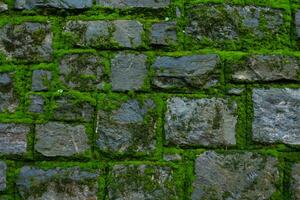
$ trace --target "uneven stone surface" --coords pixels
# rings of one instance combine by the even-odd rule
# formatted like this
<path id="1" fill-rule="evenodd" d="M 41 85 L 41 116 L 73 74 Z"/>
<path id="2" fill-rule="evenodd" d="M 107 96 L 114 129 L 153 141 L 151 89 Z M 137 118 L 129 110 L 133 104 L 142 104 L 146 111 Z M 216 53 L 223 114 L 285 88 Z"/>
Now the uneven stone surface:
<path id="1" fill-rule="evenodd" d="M 102 62 L 101 64 L 102 59 L 98 56 L 94 54 L 90 53 L 83 53 L 79 54 L 68 54 L 63 57 L 60 61 L 59 69 L 60 75 L 60 79 L 68 88 L 72 89 L 88 91 L 95 90 L 98 86 L 102 84 L 104 72 Z"/>
<path id="2" fill-rule="evenodd" d="M 152 67 L 156 71 L 153 80 L 152 78 L 152 83 L 155 87 L 169 89 L 167 88 L 172 88 L 195 87 L 193 88 L 207 87 L 211 86 L 211 82 L 217 82 L 218 74 L 216 69 L 220 61 L 219 55 L 214 54 L 210 54 L 206 55 L 197 55 L 177 57 L 171 57 L 165 56 L 157 57 Z"/>
<path id="3" fill-rule="evenodd" d="M 45 156 L 51 157 L 56 156 L 71 156 L 76 154 L 80 154 L 84 152 L 89 149 L 88 142 L 88 138 L 85 129 L 84 125 L 80 125 L 70 124 L 59 122 L 49 122 L 45 124 L 37 124 L 35 129 L 36 135 L 35 150 Z"/>
<path id="4" fill-rule="evenodd" d="M 102 6 L 104 6 L 116 8 L 154 8 L 152 9 L 164 8 L 170 5 L 170 0 L 138 0 L 140 1 L 132 0 L 97 0 L 97 3 Z"/>
<path id="5" fill-rule="evenodd" d="M 294 164 L 292 167 L 292 176 L 291 174 L 292 178 L 292 199 L 295 200 L 299 200 L 300 198 L 300 164 L 298 163 L 299 164 Z"/>
<path id="6" fill-rule="evenodd" d="M 25 9 L 44 8 L 51 8 L 70 9 L 83 9 L 92 7 L 93 1 L 91 0 L 42 0 L 44 1 L 36 0 L 16 0 L 15 3 L 15 8 L 18 9 Z"/>
<path id="7" fill-rule="evenodd" d="M 5 162 L 0 160 L 0 192 L 5 190 L 7 186 L 7 181 L 6 174 L 7 166 Z"/>
<path id="8" fill-rule="evenodd" d="M 61 96 L 56 98 L 55 103 L 56 103 L 56 107 L 54 110 L 53 118 L 57 120 L 76 121 L 80 121 L 89 122 L 92 120 L 94 113 L 94 109 L 92 105 L 89 102 L 77 99 L 74 97 L 67 95 L 65 96 Z"/>
<path id="9" fill-rule="evenodd" d="M 110 181 L 108 184 L 108 193 L 109 199 L 120 199 L 124 200 L 135 199 L 147 199 L 151 200 L 158 199 L 172 200 L 179 199 L 179 191 L 174 184 L 175 182 L 173 174 L 174 174 L 173 169 L 167 166 L 154 166 L 142 164 L 140 165 L 126 165 L 120 164 L 114 166 L 110 175 Z"/>
<path id="10" fill-rule="evenodd" d="M 276 184 L 278 184 L 279 178 L 279 172 L 277 168 L 278 162 L 276 158 L 272 157 L 267 157 L 257 154 L 249 152 L 243 153 L 236 153 L 225 155 L 217 153 L 213 151 L 208 151 L 199 156 L 196 160 L 195 167 L 196 178 L 193 183 L 193 187 L 192 200 L 217 199 L 219 200 L 224 199 L 269 199 L 276 190 Z"/>
<path id="11" fill-rule="evenodd" d="M 137 90 L 141 90 L 144 84 L 145 80 L 147 76 L 147 71 L 146 62 L 147 56 L 143 54 L 139 54 L 127 53 L 123 52 L 119 53 L 112 59 L 111 64 L 111 76 L 112 90 L 117 91 Z"/>
<path id="12" fill-rule="evenodd" d="M 58 167 L 51 169 L 45 170 L 40 168 L 28 166 L 22 167 L 16 183 L 19 193 L 22 199 L 35 200 L 44 200 L 48 199 L 57 200 L 97 200 L 97 192 L 99 187 L 97 181 L 99 174 L 98 172 L 92 172 L 76 167 L 62 168 Z"/>
<path id="13" fill-rule="evenodd" d="M 154 23 L 151 28 L 151 44 L 160 45 L 168 45 L 173 44 L 177 41 L 176 22 L 161 22 L 159 23 Z"/>
<path id="14" fill-rule="evenodd" d="M 156 141 L 155 138 L 155 119 L 151 116 L 149 116 L 149 112 L 155 108 L 155 104 L 151 99 L 146 100 L 142 103 L 134 99 L 131 99 L 121 104 L 118 108 L 111 111 L 99 110 L 98 112 L 97 121 L 98 121 L 96 130 L 97 134 L 96 144 L 99 149 L 103 151 L 115 153 L 148 153 L 152 152 L 155 148 Z M 146 117 L 149 119 L 145 122 Z"/>
<path id="15" fill-rule="evenodd" d="M 296 31 L 298 39 L 300 38 L 300 9 L 298 9 L 295 15 L 295 21 Z"/>
<path id="16" fill-rule="evenodd" d="M 11 24 L 7 24 L 0 28 L 0 53 L 4 54 L 9 58 L 13 58 L 22 60 L 33 61 L 50 61 L 52 57 L 52 34 L 50 29 L 50 25 L 46 23 L 30 22 L 25 22 L 18 25 Z"/>
<path id="17" fill-rule="evenodd" d="M 16 111 L 17 108 L 19 104 L 19 101 L 14 88 L 13 79 L 14 73 L 12 72 L 4 73 L 0 72 L 0 113 L 7 112 L 13 113 L 12 112 Z"/>
<path id="18" fill-rule="evenodd" d="M 4 2 L 0 2 L 0 13 L 8 10 L 8 5 L 5 3 Z"/>
<path id="19" fill-rule="evenodd" d="M 247 82 L 262 81 L 269 81 L 290 80 L 295 80 L 293 81 L 299 80 L 298 76 L 299 70 L 300 72 L 299 60 L 294 57 L 281 55 L 253 55 L 248 57 L 240 64 L 233 66 L 233 73 L 232 77 L 234 81 L 243 81 Z"/>
<path id="20" fill-rule="evenodd" d="M 253 99 L 254 114 L 254 118 L 253 122 L 252 129 L 253 140 L 264 143 L 275 143 L 296 144 L 300 144 L 300 89 L 278 88 L 272 88 L 270 89 L 254 89 L 252 97 Z"/>
<path id="21" fill-rule="evenodd" d="M 32 90 L 35 91 L 47 91 L 49 89 L 51 80 L 52 80 L 52 73 L 50 71 L 44 70 L 34 70 L 32 76 Z"/>
<path id="22" fill-rule="evenodd" d="M 235 102 L 230 104 L 227 100 L 218 98 L 189 99 L 185 98 L 173 97 L 167 101 L 167 111 L 165 115 L 165 123 L 164 127 L 165 131 L 165 139 L 167 145 L 194 146 L 219 146 L 217 145 L 230 146 L 236 144 L 235 131 L 237 120 L 236 112 L 237 110 L 237 106 Z"/>
<path id="23" fill-rule="evenodd" d="M 43 113 L 44 111 L 45 101 L 43 97 L 44 96 L 38 95 L 31 95 L 29 96 L 30 102 L 30 104 L 28 110 L 33 113 Z"/>
<path id="24" fill-rule="evenodd" d="M 0 154 L 22 154 L 26 152 L 27 150 L 27 138 L 30 131 L 30 126 L 28 125 L 23 124 L 7 123 L 0 123 Z"/>

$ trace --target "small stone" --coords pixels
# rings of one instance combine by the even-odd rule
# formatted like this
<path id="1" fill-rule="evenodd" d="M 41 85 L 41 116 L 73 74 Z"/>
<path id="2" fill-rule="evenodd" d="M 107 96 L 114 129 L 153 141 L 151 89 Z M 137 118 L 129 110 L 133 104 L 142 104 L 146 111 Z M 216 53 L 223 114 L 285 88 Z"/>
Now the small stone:
<path id="1" fill-rule="evenodd" d="M 298 39 L 300 38 L 300 9 L 298 9 L 295 15 L 295 19 L 296 31 Z"/>
<path id="2" fill-rule="evenodd" d="M 299 80 L 298 78 L 298 74 L 300 70 L 299 64 L 299 60 L 294 57 L 282 55 L 254 55 L 247 57 L 245 61 L 240 64 L 233 66 L 233 73 L 232 77 L 234 81 L 254 82 L 255 81 L 271 81 L 288 80 L 295 81 Z"/>
<path id="3" fill-rule="evenodd" d="M 4 54 L 9 58 L 20 59 L 32 62 L 35 61 L 50 61 L 52 58 L 52 35 L 50 25 L 46 23 L 30 22 L 24 22 L 24 23 L 17 25 L 12 24 L 8 24 L 0 28 L 0 51 Z"/>
<path id="4" fill-rule="evenodd" d="M 197 88 L 204 87 L 212 81 L 217 80 L 218 76 L 217 68 L 220 62 L 219 56 L 215 54 L 209 54 L 207 55 L 197 55 L 177 57 L 171 57 L 167 56 L 157 57 L 152 67 L 155 71 L 155 74 L 152 83 L 155 87 L 167 89 L 189 87 L 193 87 Z M 213 86 L 214 84 L 210 85 Z"/>
<path id="5" fill-rule="evenodd" d="M 30 126 L 28 125 L 23 124 L 7 123 L 0 123 L 0 154 L 21 154 L 26 153 L 27 149 L 27 138 L 30 131 Z"/>
<path id="6" fill-rule="evenodd" d="M 126 102 L 122 103 L 118 108 L 111 111 L 99 110 L 97 118 L 97 127 L 96 131 L 97 135 L 96 143 L 99 149 L 103 151 L 115 153 L 135 153 L 140 152 L 148 154 L 154 151 L 156 142 L 155 137 L 155 119 L 149 115 L 150 110 L 155 109 L 155 103 L 149 99 L 144 101 L 142 104 L 135 99 L 131 99 Z M 144 122 L 147 116 L 148 122 Z"/>
<path id="7" fill-rule="evenodd" d="M 109 199 L 150 199 L 157 199 L 172 200 L 179 199 L 180 190 L 176 188 L 173 169 L 167 166 L 154 166 L 142 164 L 143 165 L 132 165 L 134 164 L 126 165 L 120 164 L 114 166 L 110 174 L 110 181 L 108 184 L 108 193 Z"/>
<path id="8" fill-rule="evenodd" d="M 166 161 L 178 161 L 182 160 L 182 159 L 181 155 L 177 154 L 164 154 L 163 159 Z"/>
<path id="9" fill-rule="evenodd" d="M 0 13 L 8 10 L 8 5 L 5 3 L 4 2 L 0 2 Z"/>
<path id="10" fill-rule="evenodd" d="M 228 94 L 235 95 L 240 95 L 246 90 L 243 88 L 232 88 L 228 90 Z"/>
<path id="11" fill-rule="evenodd" d="M 40 168 L 28 166 L 21 167 L 20 173 L 16 182 L 17 188 L 20 195 L 22 199 L 39 200 L 44 200 L 48 199 L 55 200 L 97 200 L 98 187 L 98 182 L 99 172 L 91 172 L 87 170 L 76 167 L 63 168 L 59 167 L 54 168 L 45 170 Z"/>
<path id="12" fill-rule="evenodd" d="M 235 102 L 230 105 L 227 100 L 218 98 L 191 99 L 175 97 L 169 99 L 167 103 L 167 111 L 165 117 L 165 124 L 164 126 L 165 130 L 166 144 L 169 145 L 192 146 L 231 146 L 236 144 L 235 131 L 237 120 L 236 111 L 237 113 L 237 106 Z"/>
<path id="13" fill-rule="evenodd" d="M 84 125 L 79 125 L 69 124 L 58 122 L 49 122 L 45 124 L 36 124 L 36 137 L 35 150 L 43 155 L 48 157 L 61 156 L 72 156 L 76 154 L 80 154 L 84 152 L 89 149 L 88 142 L 88 138 L 85 129 Z"/>
<path id="14" fill-rule="evenodd" d="M 299 200 L 300 198 L 300 164 L 294 164 L 292 167 L 292 176 L 291 174 L 292 178 L 292 199 L 295 200 Z"/>
<path id="15" fill-rule="evenodd" d="M 272 195 L 276 192 L 276 186 L 280 180 L 279 175 L 277 158 L 271 157 L 267 157 L 250 152 L 226 154 L 228 155 L 218 154 L 213 151 L 208 151 L 199 156 L 196 160 L 195 167 L 196 178 L 193 183 L 193 187 L 192 200 L 221 199 L 264 199 L 270 199 Z"/>
<path id="16" fill-rule="evenodd" d="M 177 41 L 176 22 L 159 22 L 161 23 L 156 23 L 152 25 L 151 30 L 151 44 L 160 45 L 168 45 L 173 44 Z"/>
<path id="17" fill-rule="evenodd" d="M 44 96 L 38 95 L 30 95 L 29 99 L 30 99 L 31 102 L 29 107 L 29 111 L 33 113 L 43 113 L 44 111 L 44 107 L 45 101 L 43 97 Z"/>
<path id="18" fill-rule="evenodd" d="M 279 143 L 299 145 L 300 143 L 300 89 L 278 88 L 273 88 L 271 89 L 254 89 L 252 97 L 253 99 L 254 115 L 254 119 L 252 129 L 253 140 L 257 142 L 266 143 Z"/>
<path id="19" fill-rule="evenodd" d="M 10 72 L 11 73 L 1 73 L 0 71 L 0 113 L 4 112 L 8 112 L 10 113 L 15 112 L 19 104 L 19 101 L 13 86 L 13 77 L 14 73 Z"/>
<path id="20" fill-rule="evenodd" d="M 56 107 L 54 110 L 53 118 L 57 120 L 76 121 L 81 121 L 88 122 L 92 121 L 94 113 L 94 109 L 92 105 L 87 101 L 76 99 L 78 98 L 71 96 L 67 95 L 65 96 L 61 96 L 56 98 L 55 103 L 56 103 Z"/>
<path id="21" fill-rule="evenodd" d="M 0 161 L 0 192 L 6 190 L 7 185 L 6 176 L 7 165 L 6 164 L 4 161 Z"/>
<path id="22" fill-rule="evenodd" d="M 111 74 L 112 90 L 115 91 L 141 90 L 144 85 L 145 80 L 147 76 L 147 68 L 146 64 L 147 56 L 143 54 L 137 54 L 127 53 L 121 52 L 116 55 L 114 59 L 112 59 L 111 64 Z"/>
<path id="23" fill-rule="evenodd" d="M 43 0 L 42 2 L 39 0 L 16 0 L 15 3 L 15 8 L 18 9 L 26 9 L 30 10 L 36 8 L 50 8 L 69 9 L 84 9 L 92 7 L 93 3 L 93 1 L 91 0 Z"/>
<path id="24" fill-rule="evenodd" d="M 104 78 L 103 66 L 101 62 L 103 60 L 96 55 L 91 53 L 80 53 L 76 54 L 68 54 L 63 57 L 60 62 L 59 68 L 60 74 L 60 79 L 65 85 L 71 89 L 86 90 L 90 91 L 96 89 L 97 85 L 101 84 Z"/>
<path id="25" fill-rule="evenodd" d="M 97 0 L 97 3 L 101 6 L 117 8 L 122 8 L 120 9 L 127 8 L 147 8 L 158 9 L 168 7 L 170 4 L 170 0 L 138 0 L 140 1 L 132 0 Z"/>
<path id="26" fill-rule="evenodd" d="M 35 91 L 47 91 L 49 89 L 51 80 L 52 80 L 52 73 L 50 71 L 44 70 L 34 70 L 32 76 L 32 90 Z"/>

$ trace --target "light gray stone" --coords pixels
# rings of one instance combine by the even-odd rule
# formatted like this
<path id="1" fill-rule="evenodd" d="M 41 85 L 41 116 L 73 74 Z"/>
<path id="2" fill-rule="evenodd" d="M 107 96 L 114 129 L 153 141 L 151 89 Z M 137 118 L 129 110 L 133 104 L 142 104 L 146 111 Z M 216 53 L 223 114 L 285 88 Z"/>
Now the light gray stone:
<path id="1" fill-rule="evenodd" d="M 84 125 L 78 125 L 70 124 L 59 122 L 49 122 L 45 124 L 37 124 L 35 129 L 36 133 L 36 137 L 35 150 L 43 155 L 48 157 L 59 156 L 72 156 L 76 154 L 80 154 L 83 153 L 89 149 L 88 139 Z"/>
<path id="2" fill-rule="evenodd" d="M 44 107 L 45 101 L 43 97 L 44 96 L 38 95 L 30 95 L 29 98 L 31 102 L 29 106 L 28 110 L 33 113 L 43 113 L 44 111 Z"/>
<path id="3" fill-rule="evenodd" d="M 5 3 L 4 2 L 0 2 L 0 13 L 8 10 L 8 5 Z"/>
<path id="4" fill-rule="evenodd" d="M 112 90 L 117 91 L 140 90 L 142 90 L 142 88 L 145 82 L 145 80 L 147 76 L 147 69 L 146 64 L 147 56 L 143 54 L 137 54 L 120 52 L 112 59 L 111 64 L 111 76 Z"/>
<path id="5" fill-rule="evenodd" d="M 13 83 L 13 78 L 14 74 L 13 72 L 3 73 L 0 72 L 0 113 L 4 112 L 8 112 L 10 113 L 15 112 L 19 104 L 18 96 L 17 95 L 14 88 Z"/>
<path id="6" fill-rule="evenodd" d="M 256 142 L 267 143 L 280 143 L 300 145 L 300 89 L 278 88 L 272 88 L 270 89 L 254 89 L 252 97 L 253 99 L 254 114 L 254 118 L 252 128 L 252 132 L 253 138 Z"/>
<path id="7" fill-rule="evenodd" d="M 91 0 L 42 0 L 44 1 L 36 0 L 16 0 L 15 3 L 15 8 L 18 9 L 26 9 L 30 10 L 36 8 L 50 8 L 69 9 L 84 9 L 92 7 L 93 3 L 93 1 Z"/>
<path id="8" fill-rule="evenodd" d="M 7 123 L 0 123 L 0 154 L 21 154 L 26 153 L 27 149 L 27 137 L 30 131 L 30 126 L 28 125 L 23 124 Z"/>
<path id="9" fill-rule="evenodd" d="M 7 166 L 5 162 L 4 161 L 0 161 L 0 191 L 2 191 L 6 190 L 7 184 L 7 180 L 6 176 Z"/>
<path id="10" fill-rule="evenodd" d="M 292 191 L 292 200 L 299 200 L 300 198 L 300 164 L 298 163 L 299 164 L 294 164 L 292 167 L 292 175 L 291 173 L 292 181 L 292 189 L 291 187 Z"/>
<path id="11" fill-rule="evenodd" d="M 300 9 L 298 9 L 295 15 L 295 19 L 296 33 L 299 40 L 300 37 Z"/>
<path id="12" fill-rule="evenodd" d="M 170 0 L 138 0 L 140 1 L 132 0 L 97 0 L 97 3 L 102 6 L 117 8 L 122 8 L 120 9 L 127 8 L 149 8 L 156 9 L 168 7 L 170 4 Z"/>
<path id="13" fill-rule="evenodd" d="M 228 200 L 233 200 L 256 199 L 265 200 L 270 199 L 272 195 L 276 192 L 276 186 L 279 182 L 280 178 L 279 179 L 278 163 L 277 159 L 273 157 L 267 157 L 257 154 L 249 152 L 243 153 L 234 153 L 225 155 L 217 153 L 213 151 L 208 151 L 199 156 L 196 160 L 195 165 L 195 171 L 196 177 L 193 183 L 193 187 L 192 200 L 212 199 L 219 200 L 227 199 Z"/>
<path id="14" fill-rule="evenodd" d="M 236 140 L 235 135 L 236 135 L 237 111 L 237 106 L 235 102 L 230 104 L 226 99 L 214 98 L 193 99 L 174 97 L 167 101 L 167 111 L 165 115 L 165 123 L 164 127 L 165 131 L 165 139 L 167 145 L 192 146 L 231 146 L 236 144 Z"/>
<path id="15" fill-rule="evenodd" d="M 151 40 L 151 44 L 158 45 L 166 45 L 175 44 L 176 40 L 177 41 L 176 22 L 161 22 L 159 23 L 154 23 L 151 28 L 151 34 L 150 38 Z"/>
<path id="16" fill-rule="evenodd" d="M 151 67 L 155 70 L 155 74 L 153 78 L 152 83 L 155 87 L 168 89 L 169 88 L 175 88 L 192 87 L 196 88 L 205 87 L 203 88 L 209 87 L 210 82 L 215 80 L 218 81 L 218 72 L 217 68 L 220 62 L 219 56 L 215 54 L 210 54 L 206 55 L 197 55 L 176 57 L 162 56 L 156 58 L 154 63 Z"/>
<path id="17" fill-rule="evenodd" d="M 47 91 L 49 89 L 52 78 L 52 74 L 51 71 L 43 70 L 34 70 L 32 76 L 32 90 L 35 91 Z"/>

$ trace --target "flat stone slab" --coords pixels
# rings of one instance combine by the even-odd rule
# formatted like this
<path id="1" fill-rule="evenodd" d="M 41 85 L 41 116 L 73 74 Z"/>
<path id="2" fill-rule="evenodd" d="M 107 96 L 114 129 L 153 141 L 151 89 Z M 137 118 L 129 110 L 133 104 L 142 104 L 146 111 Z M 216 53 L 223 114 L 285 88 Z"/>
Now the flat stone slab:
<path id="1" fill-rule="evenodd" d="M 51 83 L 52 78 L 52 74 L 51 71 L 45 70 L 34 70 L 32 76 L 32 90 L 35 91 L 45 91 L 49 90 Z"/>
<path id="2" fill-rule="evenodd" d="M 151 37 L 150 35 L 151 44 L 158 45 L 168 45 L 175 44 L 177 40 L 176 22 L 172 21 L 168 22 L 164 22 L 156 23 L 152 24 L 151 29 Z"/>
<path id="3" fill-rule="evenodd" d="M 252 97 L 253 98 L 254 116 L 252 127 L 253 140 L 257 142 L 264 143 L 281 143 L 295 145 L 300 145 L 300 89 L 278 88 L 272 88 L 270 89 L 254 89 Z"/>
<path id="4" fill-rule="evenodd" d="M 188 99 L 189 98 L 172 97 L 167 102 L 167 111 L 165 115 L 165 123 L 164 127 L 165 131 L 165 141 L 167 145 L 192 146 L 231 146 L 236 144 L 235 131 L 237 120 L 237 106 L 235 102 L 230 105 L 227 100 L 218 98 Z"/>
<path id="5" fill-rule="evenodd" d="M 295 15 L 295 21 L 296 31 L 298 39 L 300 38 L 300 9 L 298 9 Z"/>
<path id="6" fill-rule="evenodd" d="M 124 8 L 149 8 L 156 9 L 168 7 L 170 4 L 170 0 L 138 0 L 140 1 L 132 0 L 97 0 L 97 4 L 107 7 L 119 8 L 123 9 Z"/>
<path id="7" fill-rule="evenodd" d="M 202 154 L 196 159 L 195 168 L 196 177 L 193 184 L 192 200 L 219 199 L 270 199 L 272 195 L 276 192 L 276 185 L 280 181 L 279 172 L 277 167 L 278 163 L 277 159 L 269 156 L 267 157 L 257 154 L 249 152 L 243 153 L 234 153 L 225 155 L 217 153 L 213 151 L 209 151 Z"/>
<path id="8" fill-rule="evenodd" d="M 292 189 L 292 198 L 293 200 L 297 200 L 300 199 L 300 164 L 298 163 L 299 164 L 294 164 L 292 167 L 292 175 L 291 173 L 292 179 L 292 184 L 291 184 L 292 186 L 291 191 Z"/>
<path id="9" fill-rule="evenodd" d="M 76 154 L 81 154 L 89 149 L 87 133 L 86 132 L 84 125 L 78 125 L 70 124 L 59 122 L 49 122 L 45 124 L 37 124 L 35 129 L 36 135 L 35 140 L 36 138 L 35 147 L 34 145 L 35 150 L 43 155 L 48 157 L 61 156 L 72 156 Z"/>
<path id="10" fill-rule="evenodd" d="M 14 74 L 13 72 L 7 73 L 0 72 L 0 113 L 7 112 L 11 113 L 16 111 L 17 108 L 19 104 L 19 100 L 14 88 Z"/>
<path id="11" fill-rule="evenodd" d="M 28 107 L 29 112 L 35 113 L 40 114 L 38 113 L 42 113 L 44 112 L 45 100 L 43 96 L 34 94 L 29 96 L 30 102 L 29 109 Z"/>
<path id="12" fill-rule="evenodd" d="M 18 9 L 26 9 L 30 10 L 36 8 L 50 8 L 69 9 L 84 9 L 92 7 L 93 3 L 93 1 L 91 0 L 42 0 L 44 1 L 36 0 L 16 0 L 15 3 L 15 8 Z"/>
<path id="13" fill-rule="evenodd" d="M 7 181 L 6 174 L 7 166 L 5 162 L 4 161 L 0 161 L 0 191 L 4 191 L 6 189 L 7 185 Z"/>

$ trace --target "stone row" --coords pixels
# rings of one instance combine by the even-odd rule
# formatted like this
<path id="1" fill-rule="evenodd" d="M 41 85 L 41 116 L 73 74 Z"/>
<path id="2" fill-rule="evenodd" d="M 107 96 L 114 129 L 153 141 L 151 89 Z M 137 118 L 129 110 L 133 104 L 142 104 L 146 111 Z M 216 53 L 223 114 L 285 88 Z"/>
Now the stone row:
<path id="1" fill-rule="evenodd" d="M 106 199 L 182 199 L 183 189 L 183 182 L 184 172 L 177 168 L 172 167 L 167 164 L 129 164 L 120 164 L 112 165 L 108 174 L 101 168 L 92 168 L 75 166 L 71 167 L 60 167 L 46 168 L 27 165 L 22 167 L 19 171 L 15 181 L 18 194 L 23 199 L 73 199 L 74 196 L 78 199 L 98 199 L 99 193 L 102 197 L 106 195 Z M 274 157 L 257 153 L 250 152 L 230 153 L 217 153 L 214 151 L 207 151 L 197 156 L 194 167 L 195 178 L 193 179 L 191 196 L 191 200 L 206 199 L 250 199 L 270 199 L 281 189 L 279 185 L 281 184 L 279 161 Z M 290 188 L 293 199 L 298 199 L 300 194 L 299 186 L 300 184 L 300 164 L 296 163 L 292 165 L 291 173 Z M 0 191 L 4 191 L 7 187 L 7 171 L 9 168 L 4 161 L 0 161 Z M 100 179 L 105 180 L 105 184 L 107 188 L 107 194 L 103 195 L 103 188 L 100 188 Z"/>

